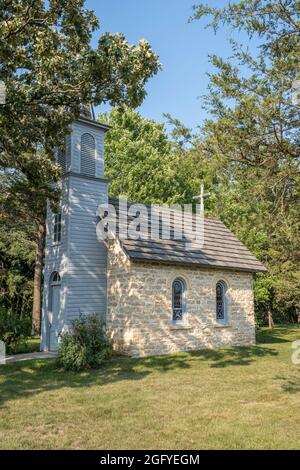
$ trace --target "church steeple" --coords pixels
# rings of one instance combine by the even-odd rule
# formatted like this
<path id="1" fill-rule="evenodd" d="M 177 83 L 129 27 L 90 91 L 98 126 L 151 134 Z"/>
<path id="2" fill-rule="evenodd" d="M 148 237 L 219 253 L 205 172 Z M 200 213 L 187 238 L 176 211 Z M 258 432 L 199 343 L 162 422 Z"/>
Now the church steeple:
<path id="1" fill-rule="evenodd" d="M 63 168 L 61 182 L 61 201 L 58 214 L 53 214 L 49 206 L 47 213 L 47 232 L 44 280 L 42 349 L 57 350 L 60 333 L 69 327 L 71 320 L 76 318 L 81 314 L 95 313 L 104 319 L 106 312 L 106 247 L 97 240 L 96 229 L 96 211 L 99 204 L 108 203 L 108 182 L 104 177 L 104 134 L 110 128 L 96 121 L 93 110 L 92 105 L 85 105 L 79 119 L 71 125 L 70 132 L 66 139 L 65 150 L 65 157 L 57 157 Z M 59 284 L 53 282 L 54 273 L 59 280 Z M 60 237 L 54 237 L 59 228 Z"/>
<path id="2" fill-rule="evenodd" d="M 58 149 L 56 153 L 56 161 L 60 164 L 62 171 L 62 176 L 70 172 L 79 173 L 84 176 L 97 177 L 103 178 L 104 174 L 104 134 L 110 127 L 99 122 L 95 118 L 94 108 L 92 104 L 82 104 L 80 116 L 78 120 L 71 125 L 70 132 L 66 138 L 63 149 Z"/>
<path id="3" fill-rule="evenodd" d="M 61 166 L 63 175 L 70 173 L 77 173 L 84 176 L 104 178 L 104 133 L 111 127 L 98 122 L 95 118 L 94 110 L 92 104 L 87 105 L 82 105 L 79 119 L 71 125 L 70 132 L 65 141 L 64 151 L 58 149 L 57 156 L 57 161 Z"/>

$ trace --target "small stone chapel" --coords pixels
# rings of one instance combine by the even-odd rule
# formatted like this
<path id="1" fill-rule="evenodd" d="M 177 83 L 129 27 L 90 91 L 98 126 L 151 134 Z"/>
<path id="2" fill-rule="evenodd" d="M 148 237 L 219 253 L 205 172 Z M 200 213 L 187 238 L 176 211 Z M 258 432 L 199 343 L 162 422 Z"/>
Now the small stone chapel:
<path id="1" fill-rule="evenodd" d="M 55 351 L 58 347 L 60 335 L 70 327 L 70 322 L 83 314 L 96 314 L 104 321 L 115 350 L 136 357 L 227 346 L 250 345 L 255 343 L 255 327 L 253 297 L 253 276 L 255 272 L 266 272 L 266 269 L 226 227 L 222 222 L 213 218 L 204 218 L 204 244 L 198 249 L 186 250 L 184 240 L 143 238 L 131 239 L 117 236 L 107 241 L 98 239 L 96 229 L 99 219 L 96 212 L 99 205 L 111 204 L 119 215 L 118 201 L 108 197 L 109 181 L 105 178 L 104 165 L 104 137 L 109 127 L 96 121 L 92 107 L 86 105 L 79 120 L 72 125 L 70 134 L 66 137 L 65 152 L 58 152 L 57 159 L 62 169 L 60 210 L 54 214 L 48 206 L 42 318 L 41 349 Z"/>

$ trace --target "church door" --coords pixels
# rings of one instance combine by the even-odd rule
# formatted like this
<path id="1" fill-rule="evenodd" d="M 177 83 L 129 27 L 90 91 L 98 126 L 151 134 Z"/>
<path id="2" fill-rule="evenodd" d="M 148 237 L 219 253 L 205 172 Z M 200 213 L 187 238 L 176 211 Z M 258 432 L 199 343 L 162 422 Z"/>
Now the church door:
<path id="1" fill-rule="evenodd" d="M 47 323 L 47 349 L 51 351 L 57 349 L 57 331 L 58 318 L 60 310 L 60 296 L 61 280 L 59 274 L 56 272 L 51 275 L 50 282 L 49 305 Z"/>

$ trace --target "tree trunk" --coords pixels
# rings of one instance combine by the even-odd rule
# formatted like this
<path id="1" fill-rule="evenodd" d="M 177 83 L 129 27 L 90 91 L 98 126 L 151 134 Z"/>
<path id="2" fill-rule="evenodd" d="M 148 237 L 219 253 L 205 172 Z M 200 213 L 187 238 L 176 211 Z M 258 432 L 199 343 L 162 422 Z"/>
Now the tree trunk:
<path id="1" fill-rule="evenodd" d="M 272 316 L 271 310 L 268 310 L 268 323 L 269 329 L 272 329 L 274 326 L 274 324 Z"/>
<path id="2" fill-rule="evenodd" d="M 42 279 L 43 257 L 43 252 L 45 232 L 45 224 L 39 224 L 38 229 L 38 242 L 34 273 L 34 285 L 33 298 L 32 321 L 32 334 L 40 334 L 41 322 L 41 291 Z"/>

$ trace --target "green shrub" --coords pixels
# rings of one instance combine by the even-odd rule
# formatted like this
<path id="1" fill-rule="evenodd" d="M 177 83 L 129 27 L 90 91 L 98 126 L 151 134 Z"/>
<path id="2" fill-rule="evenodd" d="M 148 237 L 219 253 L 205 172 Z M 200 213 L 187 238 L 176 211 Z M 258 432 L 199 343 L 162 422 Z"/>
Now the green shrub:
<path id="1" fill-rule="evenodd" d="M 102 365 L 103 361 L 111 355 L 112 351 L 112 346 L 106 334 L 104 326 L 97 316 L 93 314 L 80 317 L 72 322 L 70 331 L 63 333 L 61 336 L 58 353 L 58 362 L 64 369 L 77 371 L 90 368 L 96 368 Z"/>
<path id="2" fill-rule="evenodd" d="M 30 336 L 31 330 L 31 321 L 29 317 L 22 317 L 12 312 L 8 311 L 4 309 L 0 309 L 0 340 L 4 341 L 6 345 L 7 353 L 16 353 L 20 343 Z"/>

